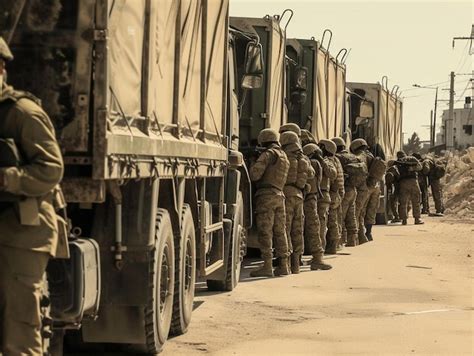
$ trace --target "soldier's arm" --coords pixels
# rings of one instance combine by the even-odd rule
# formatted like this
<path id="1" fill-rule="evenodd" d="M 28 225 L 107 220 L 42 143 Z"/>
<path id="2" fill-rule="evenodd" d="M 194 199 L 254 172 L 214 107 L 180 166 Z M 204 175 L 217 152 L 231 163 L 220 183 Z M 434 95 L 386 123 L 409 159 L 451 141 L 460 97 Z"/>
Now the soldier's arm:
<path id="1" fill-rule="evenodd" d="M 297 178 L 296 183 L 297 187 L 304 187 L 309 177 L 308 173 L 311 168 L 307 160 L 303 158 L 302 158 L 298 160 Z"/>
<path id="2" fill-rule="evenodd" d="M 54 134 L 54 129 L 48 116 L 43 110 L 31 101 L 26 99 L 21 99 L 10 111 L 10 115 L 14 115 L 12 121 L 16 126 L 19 138 L 16 143 L 22 152 L 23 158 L 26 164 L 19 167 L 9 167 L 3 169 L 4 181 L 4 188 L 6 191 L 16 195 L 22 195 L 30 197 L 38 197 L 44 195 L 49 192 L 59 183 L 62 178 L 64 166 L 61 153 Z"/>
<path id="3" fill-rule="evenodd" d="M 326 158 L 325 158 L 320 161 L 320 162 L 323 172 L 324 176 L 325 175 L 332 181 L 337 178 L 337 170 L 333 163 L 331 162 Z"/>
<path id="4" fill-rule="evenodd" d="M 252 181 L 256 181 L 260 180 L 264 173 L 272 158 L 272 154 L 271 151 L 267 150 L 262 153 L 259 157 L 256 162 L 251 165 L 249 174 Z"/>

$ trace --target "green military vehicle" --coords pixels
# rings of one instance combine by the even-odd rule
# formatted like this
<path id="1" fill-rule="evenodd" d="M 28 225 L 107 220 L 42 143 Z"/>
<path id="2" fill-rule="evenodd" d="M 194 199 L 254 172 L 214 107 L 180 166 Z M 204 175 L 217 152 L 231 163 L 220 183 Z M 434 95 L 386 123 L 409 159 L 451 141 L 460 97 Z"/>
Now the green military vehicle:
<path id="1" fill-rule="evenodd" d="M 250 39 L 262 44 L 262 62 L 261 66 L 264 70 L 264 77 L 260 88 L 250 91 L 238 90 L 237 95 L 240 108 L 239 149 L 243 154 L 248 167 L 258 156 L 258 133 L 265 128 L 271 128 L 278 131 L 281 125 L 287 122 L 286 94 L 285 31 L 294 13 L 290 10 L 286 10 L 282 15 L 266 16 L 262 18 L 230 17 L 231 32 L 236 34 L 233 45 L 241 55 L 237 55 L 237 72 L 239 77 L 244 70 L 242 53 Z M 248 248 L 259 248 L 255 229 L 250 229 L 248 237 Z"/>
<path id="2" fill-rule="evenodd" d="M 279 97 L 265 103 L 253 129 L 239 126 L 240 105 L 246 121 L 252 120 L 247 111 L 248 103 L 258 107 L 261 96 L 250 91 L 263 83 L 263 64 L 258 36 L 248 35 L 242 30 L 229 31 L 228 0 L 84 0 L 22 1 L 4 0 L 0 6 L 0 30 L 9 41 L 15 56 L 9 68 L 9 82 L 17 88 L 30 91 L 39 97 L 54 123 L 66 166 L 62 187 L 68 204 L 67 211 L 70 224 L 70 259 L 56 259 L 47 267 L 54 335 L 80 334 L 81 342 L 122 344 L 128 350 L 153 354 L 160 351 L 170 333 L 176 335 L 186 332 L 191 319 L 196 278 L 204 279 L 212 290 L 232 290 L 239 281 L 241 260 L 245 251 L 246 231 L 251 222 L 250 184 L 245 162 L 239 148 L 247 148 L 256 138 L 260 127 L 279 124 L 284 101 Z M 272 58 L 268 70 L 280 69 L 280 82 L 265 83 L 264 89 L 283 95 L 284 64 L 282 59 Z M 273 38 L 280 42 L 279 32 L 274 29 Z M 284 52 L 283 42 L 277 47 Z"/>
<path id="3" fill-rule="evenodd" d="M 293 122 L 310 131 L 317 140 L 324 139 L 329 139 L 336 136 L 342 136 L 348 126 L 346 122 L 347 101 L 346 92 L 346 68 L 344 61 L 348 51 L 342 48 L 336 57 L 332 56 L 329 51 L 332 34 L 328 29 L 323 34 L 322 42 L 318 42 L 314 38 L 308 39 L 288 39 L 286 47 L 288 62 L 288 78 L 287 82 L 288 100 L 288 121 Z M 329 38 L 325 49 L 323 45 L 327 34 Z"/>
<path id="4" fill-rule="evenodd" d="M 387 160 L 396 159 L 396 154 L 403 146 L 402 130 L 403 114 L 403 102 L 398 94 L 398 86 L 394 86 L 391 91 L 387 84 L 387 77 L 384 77 L 381 83 L 361 83 L 351 82 L 347 83 L 352 110 L 350 112 L 348 121 L 352 132 L 352 139 L 361 138 L 365 139 L 369 145 L 373 154 Z M 382 191 L 381 199 L 377 216 L 377 223 L 382 224 L 386 224 L 389 220 L 388 213 L 389 209 L 388 204 L 387 190 L 386 187 Z"/>

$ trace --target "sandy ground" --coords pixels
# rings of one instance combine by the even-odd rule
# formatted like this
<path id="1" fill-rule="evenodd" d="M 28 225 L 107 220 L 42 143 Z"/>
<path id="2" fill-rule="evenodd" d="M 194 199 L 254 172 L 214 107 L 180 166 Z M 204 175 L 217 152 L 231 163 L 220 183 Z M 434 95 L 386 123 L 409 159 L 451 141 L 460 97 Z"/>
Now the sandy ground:
<path id="1" fill-rule="evenodd" d="M 162 355 L 289 355 L 293 354 L 324 355 L 474 355 L 474 256 L 474 223 L 435 218 L 426 218 L 426 224 L 421 226 L 376 226 L 373 230 L 375 241 L 355 248 L 346 248 L 338 255 L 325 258 L 334 267 L 330 272 L 312 271 L 304 266 L 302 274 L 270 279 L 252 279 L 248 273 L 259 264 L 259 260 L 246 260 L 240 285 L 231 293 L 208 293 L 203 285 L 198 286 L 192 323 L 187 334 L 168 341 Z"/>

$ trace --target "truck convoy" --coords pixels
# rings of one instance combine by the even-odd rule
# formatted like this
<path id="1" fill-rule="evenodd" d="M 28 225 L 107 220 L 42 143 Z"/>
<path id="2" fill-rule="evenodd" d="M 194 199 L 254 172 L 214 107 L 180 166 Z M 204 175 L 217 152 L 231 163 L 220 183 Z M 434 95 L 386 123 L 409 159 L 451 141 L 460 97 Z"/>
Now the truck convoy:
<path id="1" fill-rule="evenodd" d="M 38 96 L 54 124 L 66 166 L 62 187 L 67 203 L 70 258 L 54 259 L 48 267 L 47 275 L 53 334 L 59 351 L 64 334 L 79 336 L 81 343 L 122 344 L 125 350 L 153 354 L 160 351 L 169 335 L 185 333 L 191 320 L 196 279 L 204 279 L 211 290 L 233 290 L 239 281 L 241 262 L 247 247 L 248 231 L 252 221 L 252 190 L 247 167 L 255 158 L 258 134 L 262 128 L 278 128 L 288 120 L 310 130 L 317 139 L 340 136 L 348 125 L 356 135 L 364 135 L 359 118 L 367 101 L 372 100 L 378 116 L 366 126 L 393 137 L 400 136 L 401 103 L 395 102 L 400 121 L 394 126 L 384 107 L 393 105 L 391 96 L 380 88 L 348 86 L 352 92 L 349 111 L 346 98 L 344 52 L 335 58 L 315 40 L 286 40 L 286 28 L 293 14 L 289 9 L 281 15 L 261 18 L 229 18 L 229 0 L 21 0 L 3 0 L 0 5 L 0 33 L 9 40 L 15 59 L 9 66 L 8 81 L 16 88 L 29 91 Z M 395 141 L 383 140 L 394 152 L 400 147 Z"/>

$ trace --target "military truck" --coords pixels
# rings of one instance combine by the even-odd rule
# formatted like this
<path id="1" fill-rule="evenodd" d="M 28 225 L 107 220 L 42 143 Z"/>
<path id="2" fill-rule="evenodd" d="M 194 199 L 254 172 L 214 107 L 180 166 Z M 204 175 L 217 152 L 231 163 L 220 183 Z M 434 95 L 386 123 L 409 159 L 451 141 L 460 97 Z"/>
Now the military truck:
<path id="1" fill-rule="evenodd" d="M 2 21 L 0 30 L 9 40 L 16 59 L 9 66 L 9 82 L 18 88 L 30 91 L 39 97 L 54 123 L 66 166 L 62 186 L 68 205 L 70 259 L 54 259 L 48 268 L 48 281 L 55 336 L 66 330 L 79 330 L 81 342 L 123 344 L 130 350 L 153 354 L 160 351 L 169 334 L 181 334 L 187 330 L 191 318 L 196 278 L 203 278 L 212 290 L 232 290 L 239 280 L 240 266 L 245 247 L 246 231 L 251 221 L 250 183 L 242 153 L 238 149 L 256 140 L 256 132 L 263 124 L 272 126 L 281 121 L 284 66 L 281 57 L 272 57 L 265 47 L 264 56 L 272 59 L 268 70 L 280 69 L 280 81 L 267 82 L 262 90 L 271 90 L 278 94 L 267 100 L 260 116 L 254 118 L 256 126 L 239 134 L 239 106 L 247 95 L 246 104 L 261 105 L 251 90 L 263 83 L 262 50 L 257 37 L 244 35 L 242 31 L 229 32 L 228 0 L 90 0 L 16 1 L 4 0 L 0 6 Z M 273 30 L 273 38 L 281 43 L 276 48 L 285 52 L 279 31 Z M 244 120 L 251 119 L 244 109 Z"/>
<path id="2" fill-rule="evenodd" d="M 352 139 L 359 138 L 365 139 L 371 148 L 372 153 L 387 160 L 396 159 L 396 153 L 403 148 L 402 136 L 403 102 L 398 94 L 398 87 L 395 86 L 390 90 L 387 83 L 387 77 L 384 77 L 381 83 L 361 83 L 351 82 L 347 83 L 351 105 L 351 110 L 349 114 L 349 123 L 352 134 Z M 388 213 L 389 209 L 386 189 L 382 190 L 381 200 L 377 216 L 377 223 L 384 224 L 388 223 Z"/>
<path id="3" fill-rule="evenodd" d="M 272 128 L 278 131 L 281 125 L 287 122 L 286 91 L 285 42 L 286 38 L 285 33 L 293 15 L 292 11 L 288 9 L 281 14 L 272 16 L 268 15 L 262 18 L 230 17 L 231 32 L 235 33 L 233 45 L 237 54 L 237 72 L 239 77 L 244 70 L 245 56 L 242 55 L 249 41 L 256 40 L 262 45 L 262 57 L 263 61 L 260 66 L 264 69 L 264 76 L 260 88 L 250 91 L 243 91 L 238 88 L 236 92 L 240 108 L 239 141 L 239 149 L 243 154 L 248 167 L 258 156 L 258 133 L 265 128 Z M 246 246 L 255 249 L 259 247 L 257 239 L 256 229 L 250 229 Z"/>
<path id="4" fill-rule="evenodd" d="M 326 30 L 320 43 L 313 38 L 309 39 L 288 39 L 286 47 L 288 62 L 288 78 L 287 82 L 288 98 L 288 121 L 293 122 L 310 131 L 317 140 L 324 139 L 329 139 L 336 136 L 341 136 L 347 129 L 346 116 L 346 68 L 344 61 L 347 53 L 347 49 L 341 49 L 336 57 L 332 56 L 329 51 L 332 34 L 330 30 Z M 330 36 L 329 40 L 325 42 L 326 35 Z"/>

